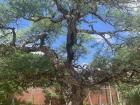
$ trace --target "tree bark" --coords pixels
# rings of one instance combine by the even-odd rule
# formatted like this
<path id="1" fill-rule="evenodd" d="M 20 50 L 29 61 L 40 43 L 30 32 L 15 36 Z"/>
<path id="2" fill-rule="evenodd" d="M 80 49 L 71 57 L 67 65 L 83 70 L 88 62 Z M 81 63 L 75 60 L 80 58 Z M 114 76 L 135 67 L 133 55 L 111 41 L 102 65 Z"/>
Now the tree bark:
<path id="1" fill-rule="evenodd" d="M 76 23 L 75 19 L 71 18 L 67 20 L 68 27 L 67 40 L 66 48 L 67 52 L 67 62 L 70 64 L 72 64 L 72 62 L 74 59 L 74 52 L 73 48 L 76 43 L 76 36 L 77 34 Z"/>
<path id="2" fill-rule="evenodd" d="M 79 86 L 73 85 L 72 88 L 71 102 L 69 105 L 83 105 L 83 101 L 86 95 L 86 94 L 83 88 L 81 87 L 83 86 Z"/>
<path id="3" fill-rule="evenodd" d="M 44 32 L 43 32 L 39 34 L 40 43 L 40 47 L 43 47 L 45 44 L 45 39 L 47 36 L 48 35 Z"/>
<path id="4" fill-rule="evenodd" d="M 68 69 L 70 69 L 70 73 L 73 80 L 74 79 L 78 84 L 69 83 L 71 84 L 70 103 L 67 104 L 70 105 L 83 105 L 84 94 L 82 93 L 84 92 L 81 83 L 78 82 L 76 78 L 77 78 L 75 72 L 75 71 L 72 66 L 73 61 L 75 57 L 74 45 L 75 46 L 77 42 L 77 21 L 78 21 L 80 17 L 79 18 L 80 13 L 76 11 L 79 11 L 77 10 L 71 10 L 69 13 L 67 19 L 66 17 L 67 22 L 67 26 L 68 24 L 67 29 L 68 29 L 67 36 L 66 51 L 67 49 L 67 57 Z"/>

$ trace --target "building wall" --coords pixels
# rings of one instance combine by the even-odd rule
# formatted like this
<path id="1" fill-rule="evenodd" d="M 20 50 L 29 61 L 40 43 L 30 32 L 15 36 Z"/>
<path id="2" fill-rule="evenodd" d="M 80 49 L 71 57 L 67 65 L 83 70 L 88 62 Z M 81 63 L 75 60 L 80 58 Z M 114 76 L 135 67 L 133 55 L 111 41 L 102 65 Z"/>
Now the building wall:
<path id="1" fill-rule="evenodd" d="M 89 91 L 89 92 L 86 97 L 84 101 L 84 104 L 89 105 L 114 105 L 117 101 L 117 93 L 115 89 L 115 88 L 108 86 L 102 86 L 99 90 L 93 91 Z M 46 105 L 45 102 L 49 104 L 49 98 L 47 97 L 45 97 L 45 93 L 44 93 L 42 88 L 31 88 L 27 89 L 27 91 L 22 93 L 23 94 L 19 95 L 16 96 L 18 100 L 23 101 L 29 103 L 31 102 L 32 104 L 37 105 Z M 52 105 L 62 105 L 58 103 L 60 103 L 60 100 L 56 99 L 52 99 L 53 103 L 52 101 Z"/>
<path id="2" fill-rule="evenodd" d="M 16 96 L 17 99 L 21 102 L 31 103 L 37 105 L 45 105 L 44 100 L 45 102 L 45 95 L 42 88 L 28 88 L 30 89 L 26 89 L 28 90 L 26 91 L 21 94 Z"/>
<path id="3" fill-rule="evenodd" d="M 117 103 L 117 93 L 115 89 L 115 88 L 107 86 L 102 86 L 100 90 L 92 91 L 90 91 L 84 101 L 85 104 L 90 105 L 113 105 Z"/>

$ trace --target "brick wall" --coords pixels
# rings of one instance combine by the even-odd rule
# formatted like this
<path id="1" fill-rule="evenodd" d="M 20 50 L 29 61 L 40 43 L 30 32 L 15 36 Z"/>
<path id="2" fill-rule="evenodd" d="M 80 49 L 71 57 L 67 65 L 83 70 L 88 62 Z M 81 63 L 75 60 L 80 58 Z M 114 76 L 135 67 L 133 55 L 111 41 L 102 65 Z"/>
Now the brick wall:
<path id="1" fill-rule="evenodd" d="M 117 101 L 117 93 L 115 89 L 115 88 L 107 86 L 103 86 L 99 89 L 101 90 L 92 91 L 88 91 L 90 92 L 88 93 L 86 99 L 85 97 L 84 103 L 88 105 L 114 105 Z M 45 100 L 48 101 L 50 100 L 46 98 L 48 97 L 45 97 L 45 95 L 42 88 L 30 88 L 28 89 L 26 90 L 28 91 L 21 93 L 23 94 L 19 95 L 16 96 L 18 100 L 23 101 L 29 103 L 31 102 L 32 104 L 37 105 L 46 105 L 45 102 Z M 52 105 L 58 105 L 59 101 L 58 103 L 58 99 L 52 99 L 57 102 L 54 102 L 56 103 Z"/>

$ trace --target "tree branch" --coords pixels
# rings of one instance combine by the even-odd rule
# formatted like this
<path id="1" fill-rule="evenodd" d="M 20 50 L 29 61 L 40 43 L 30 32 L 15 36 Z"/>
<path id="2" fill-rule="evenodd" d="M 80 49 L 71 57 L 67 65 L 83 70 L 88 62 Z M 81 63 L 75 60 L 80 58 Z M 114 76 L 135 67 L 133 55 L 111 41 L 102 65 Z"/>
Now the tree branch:
<path id="1" fill-rule="evenodd" d="M 93 15 L 103 22 L 106 23 L 106 21 L 99 15 L 95 12 L 91 12 L 89 13 Z"/>
<path id="2" fill-rule="evenodd" d="M 103 79 L 97 81 L 89 82 L 91 81 L 86 81 L 85 86 L 91 87 L 92 86 L 103 84 L 108 82 L 112 82 L 118 80 L 116 81 L 123 79 L 123 77 L 127 77 L 123 75 L 127 75 L 127 72 L 129 72 L 129 70 L 124 70 L 126 69 L 123 70 L 120 72 L 113 75 L 108 75 L 103 78 Z M 98 75 L 97 76 L 98 78 Z M 95 78 L 95 77 L 94 76 L 94 78 Z"/>
<path id="3" fill-rule="evenodd" d="M 106 25 L 106 23 L 112 26 L 114 26 L 114 25 L 102 17 L 98 14 L 96 12 L 98 11 L 94 12 L 93 11 L 89 13 L 93 15 L 101 21 L 105 23 Z"/>
<path id="4" fill-rule="evenodd" d="M 111 32 L 112 31 L 102 32 L 98 32 L 95 30 L 94 29 L 90 30 L 81 30 L 81 29 L 77 31 L 80 32 L 91 34 L 96 34 L 100 35 L 98 34 L 103 35 L 107 34 L 112 35 L 116 34 L 120 32 L 131 31 L 126 29 L 125 29 L 113 31 Z"/>
<path id="5" fill-rule="evenodd" d="M 92 26 L 91 25 L 91 30 L 78 30 L 78 32 L 86 33 L 91 34 L 96 34 L 102 37 L 108 45 L 112 48 L 112 44 L 111 43 L 105 36 L 106 34 L 111 36 L 116 34 L 120 32 L 124 32 L 129 30 L 126 30 L 128 29 L 118 30 L 111 32 L 112 31 L 104 32 L 98 32 L 92 28 L 94 27 Z"/>
<path id="6" fill-rule="evenodd" d="M 37 22 L 44 19 L 49 19 L 51 22 L 56 23 L 60 22 L 65 18 L 63 16 L 57 19 L 52 19 L 51 17 L 39 16 L 38 15 L 37 19 L 35 19 L 32 17 L 26 18 L 28 17 L 22 17 L 25 19 L 30 21 Z"/>
<path id="7" fill-rule="evenodd" d="M 12 27 L 5 26 L 1 24 L 0 25 L 0 29 L 5 29 L 9 30 L 7 29 L 13 30 L 16 28 Z"/>

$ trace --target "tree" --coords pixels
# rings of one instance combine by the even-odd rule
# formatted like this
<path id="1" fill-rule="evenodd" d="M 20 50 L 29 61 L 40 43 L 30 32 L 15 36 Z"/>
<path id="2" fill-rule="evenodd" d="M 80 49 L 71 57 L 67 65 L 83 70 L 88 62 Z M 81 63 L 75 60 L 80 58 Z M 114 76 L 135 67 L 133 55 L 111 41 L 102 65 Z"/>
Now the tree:
<path id="1" fill-rule="evenodd" d="M 92 67 L 100 69 L 100 71 L 105 71 L 109 73 L 117 73 L 121 76 L 117 76 L 120 78 L 111 78 L 114 79 L 118 79 L 114 81 L 117 86 L 118 90 L 121 94 L 120 95 L 122 105 L 124 103 L 127 105 L 137 105 L 139 104 L 139 100 L 138 99 L 140 96 L 139 92 L 140 74 L 139 68 L 140 68 L 139 64 L 140 64 L 139 48 L 139 34 L 137 35 L 131 36 L 125 39 L 125 41 L 122 45 L 118 47 L 116 52 L 114 56 L 115 57 L 113 57 L 109 59 L 104 56 L 97 56 L 97 58 L 93 61 L 91 65 Z"/>
<path id="2" fill-rule="evenodd" d="M 20 93 L 28 88 L 28 87 L 33 86 L 48 86 L 51 84 L 52 84 L 49 77 L 54 78 L 53 76 L 55 76 L 53 67 L 50 61 L 46 55 L 42 56 L 43 55 L 38 55 L 26 53 L 14 48 L 14 47 L 9 46 L 5 45 L 0 45 L 0 84 L 0 103 L 4 105 L 14 104 L 18 104 L 18 100 L 16 100 L 14 96 Z"/>
<path id="3" fill-rule="evenodd" d="M 10 16 L 12 20 L 7 19 L 5 20 L 9 20 L 7 23 L 7 21 L 0 24 L 0 28 L 3 29 L 7 30 L 8 29 L 12 30 L 13 36 L 13 38 L 12 45 L 15 46 L 16 37 L 15 36 L 15 28 L 11 28 L 9 22 L 10 21 L 21 19 L 21 18 L 34 22 L 35 25 L 36 23 L 35 28 L 39 27 L 38 32 L 45 32 L 43 33 L 49 32 L 50 35 L 55 30 L 58 32 L 62 31 L 62 29 L 66 28 L 66 30 L 65 30 L 67 34 L 66 47 L 67 56 L 66 61 L 63 62 L 62 65 L 56 65 L 55 68 L 57 70 L 63 69 L 61 72 L 61 80 L 60 82 L 58 78 L 58 82 L 62 84 L 64 89 L 64 92 L 70 90 L 69 94 L 64 94 L 68 97 L 70 97 L 67 103 L 72 103 L 72 105 L 82 105 L 83 103 L 84 93 L 85 95 L 84 90 L 91 87 L 105 82 L 114 77 L 108 76 L 108 72 L 105 77 L 105 78 L 97 80 L 92 81 L 88 79 L 87 77 L 91 76 L 94 80 L 95 77 L 90 74 L 87 69 L 82 68 L 83 71 L 88 71 L 79 73 L 74 69 L 77 67 L 74 63 L 76 56 L 75 50 L 75 46 L 77 46 L 78 40 L 78 34 L 82 34 L 85 33 L 89 35 L 93 35 L 100 36 L 107 44 L 111 49 L 114 49 L 114 45 L 112 45 L 110 41 L 106 38 L 108 36 L 107 35 L 112 38 L 117 37 L 120 32 L 129 32 L 133 31 L 130 25 L 126 24 L 129 20 L 129 19 L 134 17 L 133 11 L 129 11 L 129 7 L 128 7 L 130 3 L 135 2 L 132 0 L 119 0 L 115 1 L 105 0 L 93 0 L 95 1 L 87 0 L 61 0 L 63 1 L 57 0 L 40 0 L 42 1 L 34 0 L 7 0 L 5 3 L 6 7 L 1 12 L 5 11 L 7 12 L 6 16 L 2 16 L 2 20 L 6 18 L 5 17 L 10 15 Z M 100 21 L 113 26 L 115 30 L 111 31 L 103 32 L 97 31 L 94 27 L 94 20 L 98 22 Z M 34 51 L 39 50 L 43 51 L 46 53 L 44 46 L 41 45 L 41 48 L 33 49 L 27 51 L 34 50 Z M 82 29 L 82 27 L 78 28 L 82 24 L 87 25 L 88 29 Z M 66 72 L 70 75 L 64 75 L 64 72 Z M 26 44 L 31 42 L 26 40 Z M 56 30 L 59 26 L 60 30 Z M 49 26 L 54 25 L 54 28 Z M 47 23 L 48 21 L 49 23 L 44 25 L 44 23 Z M 8 13 L 7 11 L 6 9 L 8 9 Z M 91 20 L 89 19 L 87 18 L 91 18 Z M 30 41 L 32 42 L 36 42 L 34 41 Z M 77 49 L 80 47 L 76 47 Z M 78 66 L 78 70 L 80 66 Z M 105 9 L 105 11 L 102 10 Z M 43 23 L 43 28 L 42 26 Z"/>

